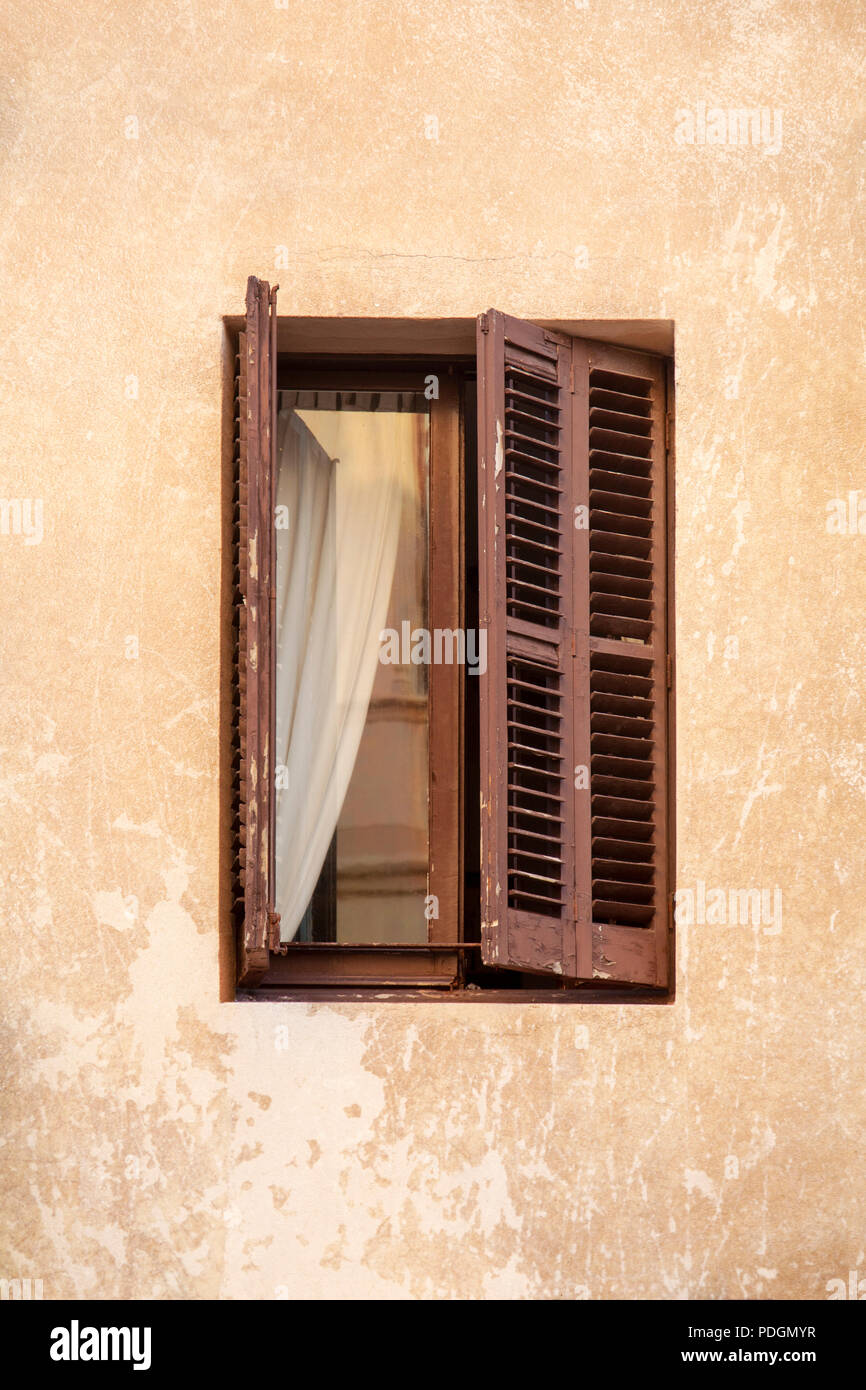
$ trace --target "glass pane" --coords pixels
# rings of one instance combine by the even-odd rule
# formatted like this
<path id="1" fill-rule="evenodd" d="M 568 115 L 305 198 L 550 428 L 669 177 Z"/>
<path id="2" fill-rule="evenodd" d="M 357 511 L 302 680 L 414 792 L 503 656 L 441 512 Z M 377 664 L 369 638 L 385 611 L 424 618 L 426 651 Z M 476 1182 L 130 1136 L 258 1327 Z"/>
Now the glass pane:
<path id="1" fill-rule="evenodd" d="M 428 891 L 428 668 L 411 660 L 412 631 L 428 627 L 429 413 L 422 393 L 293 391 L 280 393 L 277 505 L 277 908 L 282 914 L 282 940 L 390 943 L 426 942 L 425 898 Z"/>

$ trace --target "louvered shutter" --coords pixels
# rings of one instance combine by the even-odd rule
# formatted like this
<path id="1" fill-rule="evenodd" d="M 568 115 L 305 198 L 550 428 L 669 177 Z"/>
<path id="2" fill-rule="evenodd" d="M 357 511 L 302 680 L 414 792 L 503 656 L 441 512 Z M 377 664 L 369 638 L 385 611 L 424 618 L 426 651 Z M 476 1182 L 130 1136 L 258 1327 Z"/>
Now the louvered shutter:
<path id="1" fill-rule="evenodd" d="M 488 631 L 488 673 L 481 688 L 482 948 L 486 963 L 585 981 L 665 986 L 668 980 L 669 854 L 666 377 L 661 359 L 569 338 L 490 312 L 479 321 L 479 419 L 480 609 Z"/>
<path id="2" fill-rule="evenodd" d="M 592 978 L 656 986 L 668 985 L 671 842 L 669 688 L 671 681 L 668 602 L 667 383 L 663 360 L 599 344 L 575 344 L 576 410 L 588 409 L 589 475 L 589 630 L 588 647 L 591 761 Z"/>
<path id="3" fill-rule="evenodd" d="M 570 344 L 565 339 L 491 310 L 478 321 L 479 446 L 479 615 L 487 634 L 487 671 L 481 686 L 481 906 L 483 959 L 488 965 L 574 977 L 578 969 L 575 912 L 573 741 L 572 585 L 571 478 Z"/>
<path id="4" fill-rule="evenodd" d="M 276 377 L 276 289 L 251 276 L 247 285 L 245 330 L 240 334 L 236 378 L 235 580 L 236 656 L 234 773 L 235 785 L 235 905 L 239 926 L 239 983 L 256 984 L 269 966 L 269 945 L 277 943 L 279 918 L 273 912 L 274 863 L 273 850 L 274 773 L 272 763 L 274 716 L 274 627 L 275 607 L 273 526 Z"/>

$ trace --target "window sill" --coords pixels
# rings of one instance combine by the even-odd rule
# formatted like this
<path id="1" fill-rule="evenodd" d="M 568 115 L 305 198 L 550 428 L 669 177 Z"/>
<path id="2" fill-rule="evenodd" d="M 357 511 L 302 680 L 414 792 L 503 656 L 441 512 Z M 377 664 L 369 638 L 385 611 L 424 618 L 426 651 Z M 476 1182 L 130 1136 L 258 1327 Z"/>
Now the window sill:
<path id="1" fill-rule="evenodd" d="M 603 989 L 588 985 L 571 988 L 505 989 L 393 988 L 382 986 L 370 986 L 362 988 L 336 987 L 294 988 L 260 986 L 257 990 L 238 990 L 235 1002 L 244 1003 L 364 1003 L 369 1004 L 392 1003 L 430 1003 L 472 1005 L 483 1004 L 538 1005 L 586 1004 L 629 1005 L 669 1005 L 674 1003 L 674 996 L 663 990 L 652 990 L 642 987 L 630 990 L 622 987 Z"/>

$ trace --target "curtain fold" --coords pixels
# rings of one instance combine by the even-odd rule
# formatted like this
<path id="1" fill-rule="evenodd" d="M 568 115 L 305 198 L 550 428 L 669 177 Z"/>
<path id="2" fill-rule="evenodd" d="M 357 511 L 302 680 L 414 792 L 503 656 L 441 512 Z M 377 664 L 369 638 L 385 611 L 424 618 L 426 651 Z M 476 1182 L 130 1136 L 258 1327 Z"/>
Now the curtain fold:
<path id="1" fill-rule="evenodd" d="M 413 449 L 382 445 L 382 428 L 376 416 L 354 411 L 346 457 L 331 458 L 296 410 L 282 409 L 278 415 L 276 567 L 277 581 L 277 692 L 275 764 L 286 771 L 278 780 L 276 802 L 276 909 L 281 915 L 281 940 L 294 939 L 314 889 L 338 821 L 362 735 L 378 663 L 379 633 L 385 627 L 394 573 L 403 504 L 404 469 L 411 464 Z M 339 420 L 330 435 L 339 443 Z"/>

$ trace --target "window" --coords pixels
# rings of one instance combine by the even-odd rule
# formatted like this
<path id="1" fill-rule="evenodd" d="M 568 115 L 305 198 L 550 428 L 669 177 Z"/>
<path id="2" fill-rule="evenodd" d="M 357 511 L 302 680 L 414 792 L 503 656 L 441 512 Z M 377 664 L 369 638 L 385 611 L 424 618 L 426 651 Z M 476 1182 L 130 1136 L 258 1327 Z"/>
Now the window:
<path id="1" fill-rule="evenodd" d="M 234 897 L 241 987 L 311 996 L 414 991 L 430 998 L 667 999 L 672 985 L 673 730 L 671 612 L 672 510 L 668 503 L 673 379 L 669 358 L 488 312 L 478 320 L 476 352 L 457 350 L 440 324 L 404 343 L 341 332 L 305 351 L 301 332 L 279 339 L 275 290 L 252 278 L 238 340 L 235 425 L 235 514 Z"/>

